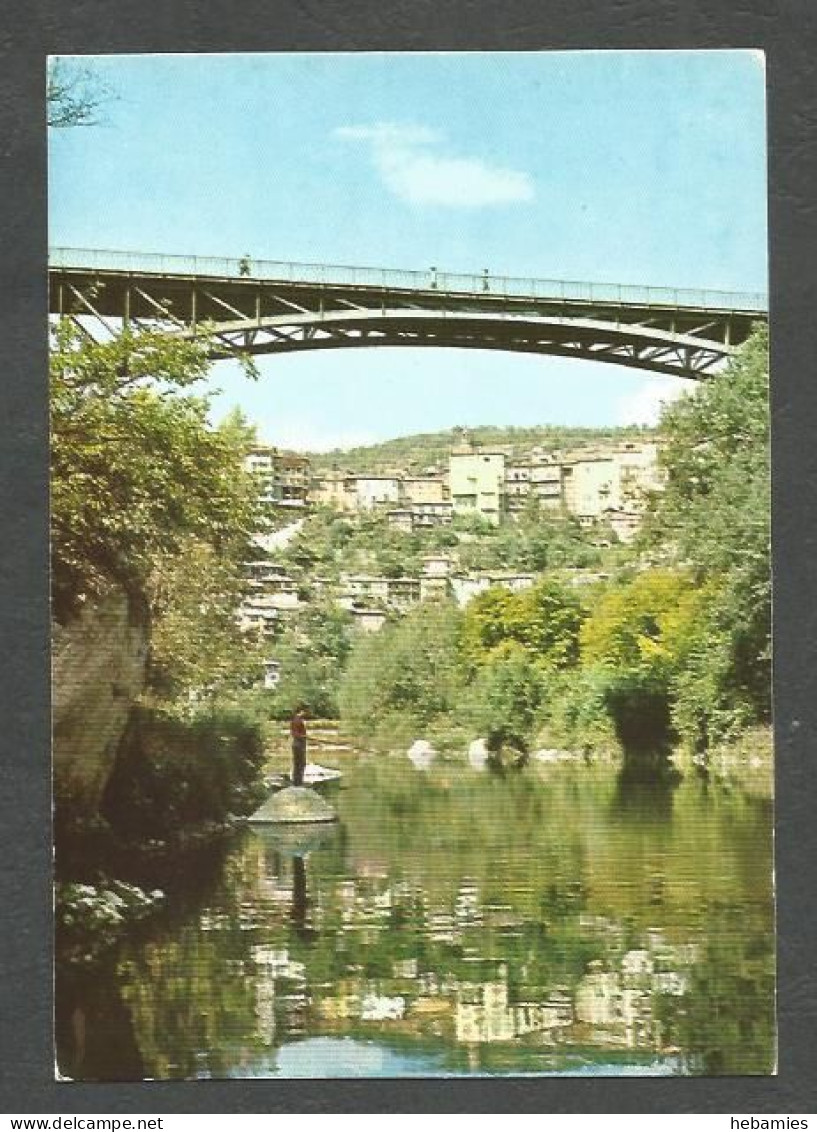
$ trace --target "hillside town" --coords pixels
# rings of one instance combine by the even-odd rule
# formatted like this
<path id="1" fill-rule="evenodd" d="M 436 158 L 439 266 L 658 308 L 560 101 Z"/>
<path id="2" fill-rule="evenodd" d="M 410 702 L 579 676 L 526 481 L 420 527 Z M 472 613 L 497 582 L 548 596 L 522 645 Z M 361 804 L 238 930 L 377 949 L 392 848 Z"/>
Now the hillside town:
<path id="1" fill-rule="evenodd" d="M 264 501 L 275 508 L 297 512 L 316 506 L 326 506 L 347 514 L 380 509 L 394 528 L 408 531 L 449 524 L 455 514 L 475 514 L 495 524 L 514 519 L 531 500 L 549 509 L 563 509 L 588 526 L 604 517 L 622 541 L 629 541 L 638 527 L 646 493 L 660 489 L 662 481 L 657 459 L 658 441 L 632 441 L 552 452 L 536 446 L 520 454 L 504 448 L 482 448 L 460 430 L 460 442 L 453 446 L 446 466 L 431 465 L 419 475 L 400 468 L 385 472 L 350 473 L 339 468 L 323 473 L 313 472 L 310 457 L 265 445 L 256 446 L 248 458 L 247 467 L 260 476 Z"/>
<path id="2" fill-rule="evenodd" d="M 598 527 L 623 544 L 631 541 L 639 527 L 650 494 L 662 489 L 658 440 L 630 440 L 551 452 L 538 445 L 521 452 L 501 446 L 483 447 L 473 441 L 464 430 L 457 430 L 447 462 L 425 467 L 421 472 L 400 468 L 352 473 L 336 466 L 327 471 L 314 470 L 309 456 L 266 445 L 254 446 L 246 465 L 258 478 L 263 501 L 276 521 L 289 520 L 283 531 L 258 539 L 265 553 L 247 566 L 252 589 L 242 608 L 242 625 L 270 634 L 307 605 L 304 582 L 275 557 L 290 533 L 297 533 L 306 517 L 323 508 L 350 519 L 379 516 L 393 532 L 421 534 L 470 520 L 497 528 L 520 521 L 524 515 L 559 514 L 571 516 L 589 532 Z M 491 586 L 502 585 L 515 592 L 535 584 L 535 573 L 510 569 L 461 571 L 455 554 L 437 552 L 424 557 L 421 571 L 414 576 L 342 571 L 338 579 L 313 575 L 308 578 L 310 595 L 348 610 L 361 630 L 377 631 L 391 614 L 400 613 L 431 597 L 450 596 L 461 606 Z M 599 576 L 577 570 L 571 580 L 578 586 Z"/>

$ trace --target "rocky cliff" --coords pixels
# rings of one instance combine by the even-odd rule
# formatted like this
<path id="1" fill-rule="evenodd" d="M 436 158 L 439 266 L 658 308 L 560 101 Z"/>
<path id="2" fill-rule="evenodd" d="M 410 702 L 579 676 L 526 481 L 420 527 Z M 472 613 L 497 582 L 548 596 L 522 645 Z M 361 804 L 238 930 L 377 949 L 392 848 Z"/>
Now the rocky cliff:
<path id="1" fill-rule="evenodd" d="M 53 701 L 53 752 L 55 776 L 70 783 L 77 802 L 89 812 L 96 812 L 132 705 L 144 686 L 149 638 L 149 618 L 144 604 L 117 588 L 95 604 L 85 606 L 80 613 L 65 624 L 55 624 L 52 645 Z"/>

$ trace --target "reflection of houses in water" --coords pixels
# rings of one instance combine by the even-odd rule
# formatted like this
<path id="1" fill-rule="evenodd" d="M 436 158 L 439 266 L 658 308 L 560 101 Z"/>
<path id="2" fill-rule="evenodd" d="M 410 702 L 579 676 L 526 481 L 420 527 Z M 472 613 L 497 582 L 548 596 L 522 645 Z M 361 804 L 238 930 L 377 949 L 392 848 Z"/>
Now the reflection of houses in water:
<path id="1" fill-rule="evenodd" d="M 435 912 L 428 915 L 426 923 L 429 939 L 434 942 L 454 943 L 461 941 L 461 934 L 455 926 L 454 916 L 447 912 Z"/>
<path id="2" fill-rule="evenodd" d="M 276 948 L 263 945 L 254 945 L 250 951 L 256 971 L 254 982 L 255 994 L 256 1033 L 262 1043 L 269 1046 L 274 1044 L 276 1029 L 275 1006 L 278 997 L 282 1005 L 282 1012 L 289 1016 L 298 1013 L 297 1007 L 305 998 L 300 989 L 307 985 L 305 964 L 290 959 L 287 948 Z M 277 983 L 285 979 L 299 988 L 292 994 L 277 995 Z"/>
<path id="3" fill-rule="evenodd" d="M 419 961 L 415 958 L 406 958 L 408 959 L 395 960 L 392 965 L 392 973 L 395 978 L 400 979 L 416 980 L 419 973 Z"/>
<path id="4" fill-rule="evenodd" d="M 499 970 L 499 977 L 495 980 L 478 983 L 460 982 L 456 998 L 456 1039 L 463 1044 L 475 1044 L 510 1041 L 529 1034 L 540 1034 L 545 1041 L 554 1041 L 556 1032 L 573 1023 L 573 1008 L 569 998 L 556 993 L 543 1002 L 510 1002 L 507 979 L 507 969 L 503 963 Z"/>
<path id="5" fill-rule="evenodd" d="M 478 886 L 474 884 L 462 884 L 457 894 L 454 913 L 454 919 L 459 927 L 477 927 L 483 923 L 483 915 Z"/>
<path id="6" fill-rule="evenodd" d="M 667 965 L 688 959 L 687 955 L 679 954 L 680 949 L 669 949 L 665 943 L 660 954 L 647 949 L 633 949 L 623 955 L 616 970 L 604 970 L 600 961 L 592 962 L 576 988 L 575 1007 L 577 1021 L 592 1026 L 594 1041 L 606 1044 L 622 1044 L 630 1048 L 660 1045 L 660 1025 L 654 1013 L 654 995 L 682 996 L 689 991 L 690 980 L 686 973 Z"/>
<path id="7" fill-rule="evenodd" d="M 317 1004 L 317 1009 L 320 1016 L 327 1021 L 358 1020 L 365 1022 L 392 1022 L 401 1021 L 406 1013 L 406 999 L 404 995 L 382 993 L 377 983 L 367 980 L 344 979 L 338 982 L 335 995 L 321 997 Z"/>
<path id="8" fill-rule="evenodd" d="M 406 1008 L 406 999 L 402 996 L 389 996 L 381 994 L 371 993 L 362 998 L 360 1016 L 362 1021 L 395 1021 L 400 1020 L 404 1017 Z"/>
<path id="9" fill-rule="evenodd" d="M 255 996 L 256 1035 L 263 1045 L 271 1046 L 274 1044 L 276 1031 L 275 1012 L 275 977 L 259 971 L 256 976 L 254 988 Z"/>
<path id="10" fill-rule="evenodd" d="M 480 958 L 483 931 L 521 927 L 526 919 L 512 905 L 484 900 L 479 882 L 465 878 L 447 899 L 434 900 L 417 881 L 389 879 L 371 858 L 365 873 L 341 879 L 316 894 L 336 937 L 337 973 L 330 981 L 313 985 L 303 964 L 293 962 L 285 943 L 254 947 L 252 957 L 256 973 L 256 1014 L 259 1037 L 268 1047 L 284 1033 L 322 1032 L 351 1033 L 359 1025 L 394 1034 L 444 1038 L 476 1052 L 480 1045 L 520 1043 L 537 1047 L 579 1043 L 602 1048 L 661 1049 L 660 998 L 685 995 L 691 986 L 686 969 L 700 957 L 696 946 L 670 944 L 661 930 L 645 929 L 636 946 L 626 947 L 624 927 L 607 917 L 580 913 L 576 919 L 586 937 L 598 939 L 598 959 L 564 985 L 556 980 L 548 987 L 545 971 L 511 970 L 505 957 Z M 306 876 L 303 858 L 292 858 L 271 836 L 266 843 L 266 869 L 254 871 L 267 906 L 288 904 L 288 920 L 301 940 L 315 935 L 312 906 L 306 922 Z M 380 948 L 399 920 L 441 951 L 441 966 L 431 971 L 420 953 L 395 955 L 381 975 L 369 975 L 368 950 L 381 959 Z M 452 945 L 456 952 L 453 970 L 442 957 Z M 411 949 L 413 937 L 405 936 L 405 944 Z M 516 990 L 521 977 L 527 989 Z"/>
<path id="11" fill-rule="evenodd" d="M 589 1024 L 592 1028 L 593 1041 L 603 1044 L 623 1044 L 629 1047 L 653 1044 L 656 1034 L 650 993 L 624 985 L 620 972 L 591 969 L 580 982 L 576 990 L 575 1005 L 577 1021 Z"/>

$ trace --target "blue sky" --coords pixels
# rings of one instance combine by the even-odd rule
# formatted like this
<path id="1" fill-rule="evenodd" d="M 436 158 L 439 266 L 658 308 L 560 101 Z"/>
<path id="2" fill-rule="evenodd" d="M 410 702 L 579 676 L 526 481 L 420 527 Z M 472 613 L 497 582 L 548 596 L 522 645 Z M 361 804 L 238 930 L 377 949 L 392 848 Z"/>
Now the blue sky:
<path id="1" fill-rule="evenodd" d="M 754 51 L 716 52 L 135 56 L 87 59 L 114 94 L 100 126 L 53 132 L 50 141 L 50 241 L 53 245 L 255 257 L 270 259 L 469 271 L 729 290 L 766 290 L 765 79 L 762 57 Z M 676 392 L 682 383 L 599 364 L 496 353 L 382 348 L 261 359 L 262 380 L 250 385 L 229 362 L 214 367 L 215 415 L 239 403 L 272 441 L 299 447 L 325 447 L 462 424 L 612 424 L 653 417 L 659 400 Z"/>

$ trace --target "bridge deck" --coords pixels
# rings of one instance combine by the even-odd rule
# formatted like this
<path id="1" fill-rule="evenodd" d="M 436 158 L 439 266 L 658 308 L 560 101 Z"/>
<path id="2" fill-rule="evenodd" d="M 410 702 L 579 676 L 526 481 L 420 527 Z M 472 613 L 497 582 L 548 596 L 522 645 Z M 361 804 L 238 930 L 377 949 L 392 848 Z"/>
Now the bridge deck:
<path id="1" fill-rule="evenodd" d="M 118 325 L 161 324 L 168 332 L 196 336 L 206 324 L 212 357 L 228 357 L 237 352 L 263 354 L 359 346 L 425 346 L 509 350 L 589 359 L 695 378 L 708 376 L 747 338 L 755 321 L 765 318 L 765 296 L 757 294 L 444 273 L 432 268 L 425 272 L 54 248 L 50 257 L 50 311 L 79 321 L 93 319 L 114 334 Z"/>
<path id="2" fill-rule="evenodd" d="M 438 300 L 440 293 L 481 298 L 587 303 L 591 305 L 674 308 L 762 315 L 767 309 L 767 297 L 764 293 L 658 287 L 479 274 L 450 273 L 430 269 L 421 271 L 218 257 L 204 257 L 85 249 L 51 248 L 49 255 L 50 269 L 132 276 L 144 275 L 189 280 L 198 277 L 212 282 L 281 283 L 305 287 L 336 287 L 423 294 Z"/>

